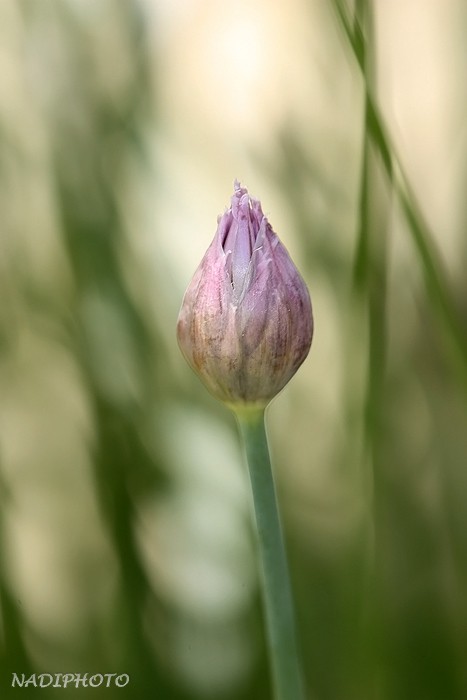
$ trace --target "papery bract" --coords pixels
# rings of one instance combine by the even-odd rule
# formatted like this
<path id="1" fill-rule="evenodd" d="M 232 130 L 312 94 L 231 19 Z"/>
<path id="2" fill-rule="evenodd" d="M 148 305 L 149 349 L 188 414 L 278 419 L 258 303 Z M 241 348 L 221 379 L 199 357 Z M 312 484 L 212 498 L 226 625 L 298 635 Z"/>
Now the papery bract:
<path id="1" fill-rule="evenodd" d="M 177 334 L 180 347 L 185 358 L 213 395 L 229 405 L 264 406 L 280 391 L 295 373 L 308 354 L 313 334 L 313 321 L 310 297 L 304 281 L 262 211 L 260 202 L 250 197 L 247 190 L 236 181 L 230 208 L 219 218 L 217 231 L 185 294 L 178 319 Z"/>

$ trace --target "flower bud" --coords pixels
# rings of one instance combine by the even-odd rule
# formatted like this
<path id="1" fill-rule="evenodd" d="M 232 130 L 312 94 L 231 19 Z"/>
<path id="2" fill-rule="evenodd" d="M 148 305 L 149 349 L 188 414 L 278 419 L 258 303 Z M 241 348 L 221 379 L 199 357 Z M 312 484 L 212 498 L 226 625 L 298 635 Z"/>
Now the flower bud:
<path id="1" fill-rule="evenodd" d="M 178 319 L 177 334 L 180 348 L 187 361 L 215 397 L 232 406 L 266 406 L 293 376 L 308 354 L 313 334 L 313 323 L 310 297 L 304 281 L 262 211 L 260 202 L 250 197 L 247 190 L 236 181 L 230 208 L 219 218 L 217 231 L 185 294 Z"/>

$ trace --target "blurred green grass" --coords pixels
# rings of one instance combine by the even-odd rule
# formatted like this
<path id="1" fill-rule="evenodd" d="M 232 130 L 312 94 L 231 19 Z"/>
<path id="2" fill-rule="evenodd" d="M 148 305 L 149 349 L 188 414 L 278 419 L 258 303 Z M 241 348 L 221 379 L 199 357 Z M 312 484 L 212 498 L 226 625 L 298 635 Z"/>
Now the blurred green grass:
<path id="1" fill-rule="evenodd" d="M 165 152 L 172 135 L 163 98 L 174 76 L 165 72 L 164 36 L 149 3 L 6 2 L 0 11 L 2 39 L 0 109 L 0 205 L 2 213 L 0 261 L 0 492 L 0 678 L 3 698 L 12 697 L 11 673 L 129 673 L 128 697 L 181 700 L 269 698 L 270 691 L 249 516 L 249 495 L 232 418 L 208 397 L 177 355 L 174 324 L 187 263 L 194 269 L 193 203 L 208 210 L 212 227 L 229 193 L 211 210 L 211 198 L 198 196 L 203 182 L 217 194 L 217 156 L 207 149 L 205 162 L 190 162 L 197 149 L 186 146 L 177 171 Z M 274 206 L 289 228 L 287 241 L 311 289 L 316 319 L 316 337 L 309 361 L 270 411 L 271 436 L 311 698 L 322 700 L 463 699 L 467 694 L 467 575 L 466 276 L 452 272 L 406 171 L 406 156 L 396 147 L 378 99 L 376 4 L 359 0 L 354 8 L 335 0 L 320 5 L 321 24 L 313 30 L 329 42 L 328 64 L 319 68 L 350 85 L 352 109 L 346 133 L 320 132 L 316 120 L 269 122 L 270 148 L 246 133 L 241 156 L 230 150 L 225 175 L 232 180 L 240 167 L 255 173 L 275 201 L 262 201 L 274 226 Z M 188 114 L 183 146 L 209 134 Z M 56 697 L 52 690 L 27 688 L 27 697 Z M 93 697 L 113 697 L 114 691 L 96 687 Z M 71 689 L 59 694 L 87 697 L 92 691 Z M 314 23 L 313 8 L 302 9 L 304 22 Z M 165 227 L 170 210 L 177 216 L 172 230 Z M 198 175 L 182 189 L 184 172 Z M 314 113 L 305 98 L 302 114 Z M 197 233 L 207 245 L 211 231 Z M 400 255 L 401 238 L 411 245 Z"/>

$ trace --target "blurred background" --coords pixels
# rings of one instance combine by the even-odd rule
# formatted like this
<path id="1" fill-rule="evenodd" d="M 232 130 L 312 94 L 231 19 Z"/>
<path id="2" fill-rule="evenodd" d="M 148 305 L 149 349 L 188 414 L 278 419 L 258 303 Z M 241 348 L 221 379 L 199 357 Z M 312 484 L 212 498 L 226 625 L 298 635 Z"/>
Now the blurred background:
<path id="1" fill-rule="evenodd" d="M 467 103 L 466 4 L 461 0 L 359 0 L 354 4 L 336 0 L 4 0 L 0 6 L 0 673 L 2 699 L 21 692 L 11 686 L 12 673 L 128 673 L 127 689 L 23 689 L 23 697 L 122 697 L 179 700 L 267 700 L 271 697 L 251 519 L 249 484 L 233 416 L 213 400 L 182 359 L 175 340 L 175 324 L 183 293 L 213 235 L 237 178 L 257 197 L 310 287 L 317 327 L 310 357 L 269 410 L 269 426 L 280 505 L 287 542 L 310 700 L 460 700 L 467 697 L 467 252 Z"/>

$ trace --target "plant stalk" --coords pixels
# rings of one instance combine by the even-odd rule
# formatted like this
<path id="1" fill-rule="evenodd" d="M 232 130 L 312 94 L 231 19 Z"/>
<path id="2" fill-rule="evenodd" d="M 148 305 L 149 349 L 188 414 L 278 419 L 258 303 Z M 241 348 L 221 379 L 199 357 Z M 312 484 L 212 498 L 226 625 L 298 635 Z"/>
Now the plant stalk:
<path id="1" fill-rule="evenodd" d="M 236 411 L 240 432 L 245 445 L 253 496 L 262 579 L 262 587 L 275 700 L 305 700 L 304 684 L 298 645 L 290 580 L 276 497 L 265 426 L 264 408 L 247 411 Z"/>

